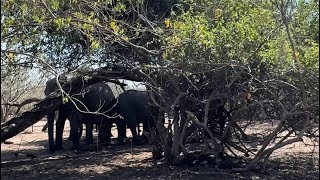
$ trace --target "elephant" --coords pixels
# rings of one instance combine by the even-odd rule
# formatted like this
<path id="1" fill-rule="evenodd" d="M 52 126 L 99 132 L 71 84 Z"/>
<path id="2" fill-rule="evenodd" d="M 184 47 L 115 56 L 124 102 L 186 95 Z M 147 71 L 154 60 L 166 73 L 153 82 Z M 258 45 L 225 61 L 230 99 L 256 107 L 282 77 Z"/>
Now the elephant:
<path id="1" fill-rule="evenodd" d="M 56 146 L 55 146 L 53 134 L 54 122 L 55 116 L 55 112 L 48 113 L 47 116 L 48 139 L 49 143 L 49 147 L 50 153 L 52 153 L 56 150 L 61 150 L 62 148 L 62 136 L 65 122 L 66 118 L 68 118 L 71 113 L 71 107 L 72 107 L 70 103 L 65 103 L 67 104 L 61 104 L 57 110 L 59 114 L 58 118 L 56 122 Z M 44 90 L 45 96 L 48 96 L 57 89 L 57 85 L 55 79 L 50 79 L 52 80 L 47 81 L 45 91 Z M 61 136 L 61 137 L 58 136 L 62 135 Z"/>
<path id="2" fill-rule="evenodd" d="M 119 95 L 109 106 L 114 106 L 110 112 L 111 114 L 118 113 L 123 117 L 119 117 L 114 120 L 116 122 L 118 130 L 118 144 L 123 144 L 123 140 L 126 135 L 126 126 L 128 126 L 131 132 L 133 137 L 132 141 L 134 145 L 139 145 L 144 143 L 145 141 L 141 139 L 138 135 L 137 130 L 138 125 L 141 123 L 143 124 L 143 130 L 149 133 L 149 127 L 155 127 L 156 118 L 159 114 L 159 108 L 151 105 L 151 100 L 147 91 L 127 90 Z"/>
<path id="3" fill-rule="evenodd" d="M 72 135 L 73 149 L 77 150 L 81 147 L 79 145 L 82 130 L 81 128 L 82 124 L 87 124 L 86 133 L 86 140 L 87 144 L 92 143 L 93 140 L 92 133 L 93 124 L 96 124 L 100 126 L 100 130 L 98 136 L 99 142 L 109 144 L 111 143 L 111 127 L 114 122 L 119 128 L 125 126 L 124 121 L 119 121 L 115 122 L 113 118 L 108 118 L 108 113 L 110 109 L 110 104 L 116 99 L 111 89 L 108 84 L 104 83 L 98 83 L 88 87 L 84 89 L 84 94 L 77 97 L 78 101 L 74 103 L 78 106 L 73 106 L 72 111 L 70 117 L 70 121 L 71 131 Z M 101 114 L 94 114 L 91 112 L 98 112 Z M 86 113 L 80 112 L 79 110 L 83 111 L 87 111 Z"/>
<path id="4" fill-rule="evenodd" d="M 110 120 L 102 115 L 81 112 L 78 110 L 86 111 L 95 112 L 99 110 L 100 113 L 106 112 L 109 105 L 115 98 L 111 89 L 106 82 L 102 82 L 91 85 L 84 89 L 78 94 L 73 96 L 78 100 L 73 102 L 76 102 L 77 108 L 70 100 L 66 103 L 61 105 L 58 109 L 59 113 L 58 118 L 56 122 L 56 143 L 54 146 L 53 130 L 54 112 L 47 114 L 48 124 L 49 149 L 52 154 L 55 150 L 59 150 L 63 149 L 62 144 L 62 138 L 64 126 L 65 122 L 67 118 L 69 119 L 71 128 L 70 133 L 70 138 L 73 143 L 73 149 L 80 149 L 80 139 L 82 132 L 82 125 L 84 122 L 87 126 L 86 139 L 87 144 L 93 142 L 92 131 L 92 125 L 96 124 L 100 125 L 100 129 L 98 137 L 101 142 L 109 142 L 111 137 L 111 132 L 107 126 L 113 124 L 105 122 Z M 55 90 L 55 86 L 47 82 L 47 85 L 45 90 L 45 94 L 48 95 Z"/>

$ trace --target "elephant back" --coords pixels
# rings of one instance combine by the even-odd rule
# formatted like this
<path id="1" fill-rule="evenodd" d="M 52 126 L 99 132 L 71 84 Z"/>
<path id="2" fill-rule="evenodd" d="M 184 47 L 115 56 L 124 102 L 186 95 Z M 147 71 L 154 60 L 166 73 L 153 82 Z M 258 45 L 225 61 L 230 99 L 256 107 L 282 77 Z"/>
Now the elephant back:
<path id="1" fill-rule="evenodd" d="M 107 83 L 103 82 L 99 83 L 97 83 L 87 87 L 88 88 L 83 89 L 80 95 L 79 95 L 75 97 L 81 101 L 81 103 L 77 103 L 77 104 L 82 110 L 86 110 L 86 108 L 90 111 L 95 111 L 99 110 L 99 112 L 103 112 L 106 111 L 109 105 L 115 98 L 113 93 L 111 89 Z"/>

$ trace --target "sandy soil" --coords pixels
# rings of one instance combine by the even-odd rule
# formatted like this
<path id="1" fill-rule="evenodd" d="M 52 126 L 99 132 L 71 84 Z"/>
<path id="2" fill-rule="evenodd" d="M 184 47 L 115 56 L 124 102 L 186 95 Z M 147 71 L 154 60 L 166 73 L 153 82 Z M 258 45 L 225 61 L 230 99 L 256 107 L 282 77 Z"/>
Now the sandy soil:
<path id="1" fill-rule="evenodd" d="M 304 139 L 304 143 L 297 143 L 276 151 L 272 157 L 270 164 L 267 168 L 267 174 L 261 174 L 253 172 L 245 173 L 232 173 L 228 170 L 222 170 L 205 165 L 190 167 L 185 165 L 179 166 L 170 166 L 159 162 L 155 164 L 152 160 L 151 147 L 147 145 L 136 147 L 131 147 L 129 143 L 123 146 L 114 146 L 104 147 L 102 150 L 96 151 L 95 145 L 90 146 L 87 151 L 82 151 L 78 154 L 74 154 L 70 149 L 71 143 L 67 141 L 64 142 L 65 150 L 51 154 L 48 153 L 47 142 L 47 133 L 41 132 L 42 128 L 46 121 L 40 121 L 33 126 L 33 132 L 31 127 L 13 138 L 9 139 L 14 144 L 1 144 L 1 179 L 131 179 L 157 179 L 161 180 L 174 179 L 188 179 L 192 180 L 201 179 L 267 179 L 319 179 L 319 146 L 312 147 L 304 145 L 311 142 Z M 266 132 L 273 128 L 270 124 L 265 124 L 256 129 L 251 129 L 245 132 L 254 135 L 262 132 L 260 130 L 262 126 Z M 67 139 L 69 132 L 68 122 L 65 129 L 64 138 Z M 116 137 L 116 132 L 114 128 L 112 132 Z M 262 145 L 257 144 L 257 149 Z"/>

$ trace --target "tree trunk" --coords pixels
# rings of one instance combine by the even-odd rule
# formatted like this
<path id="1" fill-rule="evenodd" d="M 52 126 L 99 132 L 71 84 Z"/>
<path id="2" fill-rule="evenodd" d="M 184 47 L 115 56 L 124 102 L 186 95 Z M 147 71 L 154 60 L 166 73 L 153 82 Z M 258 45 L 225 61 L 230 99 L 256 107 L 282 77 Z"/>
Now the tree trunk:
<path id="1" fill-rule="evenodd" d="M 3 124 L 1 128 L 1 142 L 3 142 L 8 139 L 12 137 L 13 137 L 40 120 L 47 114 L 50 112 L 52 112 L 58 108 L 62 102 L 62 100 L 60 96 L 56 95 L 56 97 L 53 97 L 45 99 L 39 103 L 32 109 L 29 111 L 24 112 L 21 116 L 15 117 L 8 121 Z"/>

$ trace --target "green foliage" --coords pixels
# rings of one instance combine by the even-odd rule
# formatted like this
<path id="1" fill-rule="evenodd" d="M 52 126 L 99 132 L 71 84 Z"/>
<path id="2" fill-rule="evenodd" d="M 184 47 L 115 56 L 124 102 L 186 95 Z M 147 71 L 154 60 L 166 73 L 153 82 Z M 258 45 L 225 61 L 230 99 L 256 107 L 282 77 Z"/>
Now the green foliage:
<path id="1" fill-rule="evenodd" d="M 279 20 L 278 5 L 270 2 L 252 1 L 224 1 L 214 2 L 202 0 L 191 0 L 184 3 L 190 4 L 187 11 L 178 16 L 173 12 L 174 16 L 165 20 L 163 26 L 172 34 L 166 38 L 166 43 L 169 47 L 173 46 L 178 48 L 168 49 L 164 54 L 164 58 L 182 61 L 212 62 L 244 65 L 251 64 L 259 64 L 252 67 L 254 71 L 260 72 L 259 68 L 261 63 L 267 65 L 270 71 L 282 73 L 282 74 L 293 67 L 292 52 L 284 27 Z M 303 66 L 308 67 L 317 68 L 319 59 L 318 52 L 318 40 L 313 37 L 318 37 L 318 26 L 313 25 L 318 23 L 318 2 L 307 2 L 301 1 L 296 5 L 292 20 L 292 29 L 299 55 L 299 61 Z"/>
<path id="2" fill-rule="evenodd" d="M 166 0 L 160 6 L 158 1 L 148 0 L 130 1 L 95 0 L 91 2 L 74 0 L 70 1 L 53 0 L 40 2 L 36 1 L 21 1 L 9 0 L 1 2 L 2 9 L 1 30 L 2 44 L 6 44 L 7 49 L 13 48 L 25 51 L 35 50 L 45 52 L 50 59 L 55 59 L 56 65 L 69 54 L 69 59 L 81 50 L 82 55 L 77 55 L 78 58 L 92 55 L 99 56 L 105 54 L 103 59 L 108 59 L 115 52 L 133 59 L 140 59 L 147 57 L 144 51 L 140 57 L 133 57 L 145 49 L 162 49 L 164 61 L 174 63 L 224 63 L 234 65 L 250 66 L 253 73 L 262 78 L 278 77 L 284 75 L 295 66 L 292 57 L 292 50 L 284 27 L 282 23 L 279 11 L 279 3 L 275 1 L 252 1 L 248 0 L 238 1 L 224 0 L 220 1 L 198 0 L 182 0 L 178 1 Z M 299 66 L 306 70 L 317 71 L 319 63 L 319 1 L 305 1 L 301 0 L 288 3 L 287 12 L 291 34 L 294 40 Z M 73 64 L 76 62 L 66 59 L 66 64 Z M 153 57 L 143 61 L 152 61 Z M 138 49 L 137 53 L 131 49 Z M 59 42 L 48 42 L 50 40 Z"/>
<path id="3" fill-rule="evenodd" d="M 64 1 L 58 0 L 46 1 L 20 1 L 10 0 L 1 2 L 1 11 L 2 15 L 1 24 L 1 41 L 8 50 L 17 50 L 21 52 L 41 53 L 45 57 L 49 57 L 48 63 L 53 66 L 58 68 L 65 67 L 77 67 L 79 58 L 83 58 L 80 61 L 85 61 L 89 59 L 90 64 L 92 61 L 92 56 L 100 57 L 101 61 L 112 58 L 118 51 L 108 47 L 111 45 L 118 44 L 125 47 L 122 51 L 130 58 L 130 46 L 125 45 L 129 43 L 137 45 L 136 47 L 147 48 L 154 48 L 154 46 L 158 46 L 159 42 L 154 36 L 163 32 L 161 28 L 148 29 L 146 26 L 150 27 L 148 23 L 142 21 L 138 13 L 148 12 L 153 6 L 149 5 L 142 0 L 138 1 L 125 0 L 120 2 L 109 0 L 105 1 L 98 0 L 92 1 Z M 139 14 L 143 17 L 152 19 L 157 15 L 149 14 Z"/>
<path id="4" fill-rule="evenodd" d="M 299 59 L 304 66 L 305 67 L 308 69 L 313 69 L 318 71 L 319 69 L 319 44 L 315 42 L 311 42 L 311 43 L 309 47 L 305 47 L 304 52 L 303 51 L 304 55 L 302 57 L 300 54 L 300 59 Z"/>
<path id="5" fill-rule="evenodd" d="M 189 44 L 187 49 L 180 48 L 181 52 L 174 52 L 175 56 L 180 54 L 180 55 L 185 56 L 190 50 L 194 54 L 200 51 L 196 56 L 206 56 L 198 60 L 205 61 L 231 63 L 247 63 L 246 60 L 259 45 L 273 28 L 275 28 L 276 23 L 271 9 L 264 9 L 260 7 L 252 7 L 251 1 L 246 1 L 244 2 L 225 2 L 230 4 L 227 6 L 221 2 L 216 4 L 212 3 L 204 4 L 204 7 L 194 7 L 182 15 L 169 20 L 165 21 L 165 27 L 169 27 L 169 21 L 172 21 L 171 26 L 173 30 L 172 36 L 168 37 L 166 42 L 171 45 L 175 46 L 181 43 Z M 260 20 L 264 18 L 264 22 Z"/>

